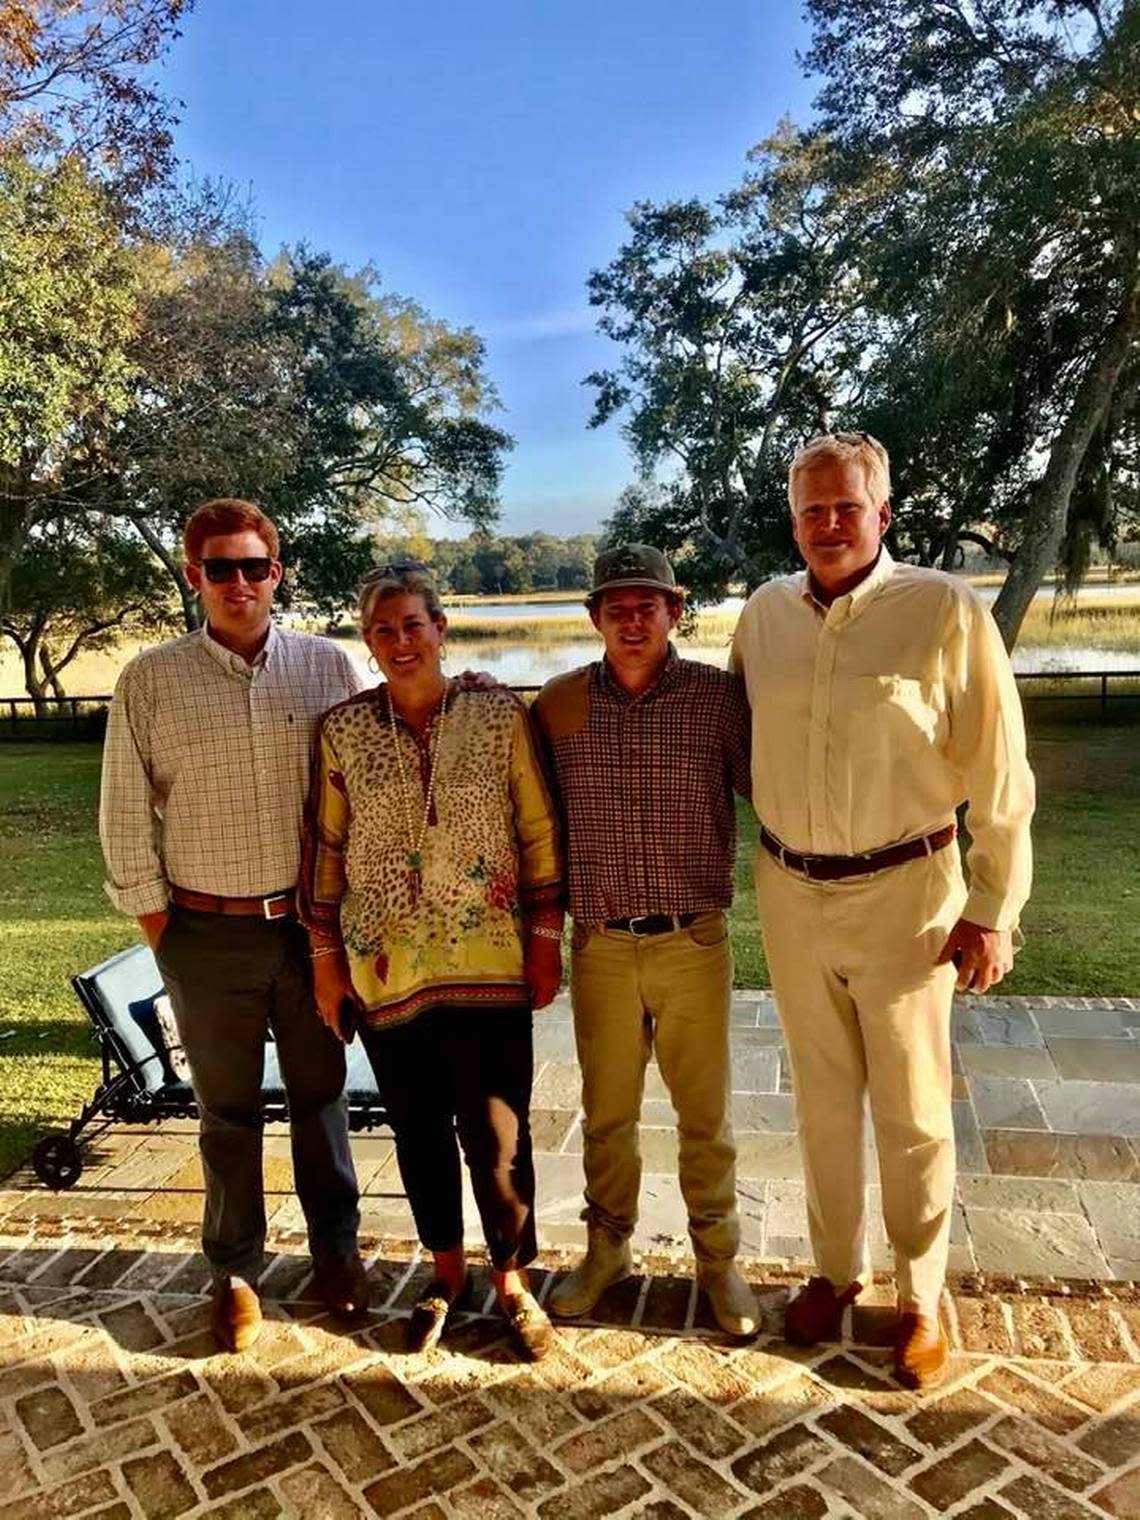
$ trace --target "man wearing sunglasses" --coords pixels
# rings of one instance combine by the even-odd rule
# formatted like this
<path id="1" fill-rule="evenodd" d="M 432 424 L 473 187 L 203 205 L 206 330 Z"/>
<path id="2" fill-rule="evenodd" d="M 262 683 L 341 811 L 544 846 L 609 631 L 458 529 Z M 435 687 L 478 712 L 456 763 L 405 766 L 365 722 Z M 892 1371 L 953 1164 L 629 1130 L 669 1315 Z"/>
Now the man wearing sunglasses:
<path id="1" fill-rule="evenodd" d="M 277 528 L 253 503 L 224 498 L 199 506 L 184 527 L 185 577 L 202 601 L 203 628 L 141 653 L 122 671 L 111 708 L 103 766 L 100 827 L 112 901 L 136 918 L 154 953 L 173 1006 L 200 1110 L 200 1146 L 205 1182 L 203 1246 L 214 1280 L 211 1326 L 220 1349 L 239 1352 L 254 1341 L 262 1323 L 257 1292 L 265 1235 L 260 1095 L 267 1036 L 271 1031 L 289 1106 L 294 1177 L 307 1224 L 317 1283 L 331 1311 L 351 1323 L 367 1313 L 368 1285 L 357 1249 L 358 1191 L 348 1142 L 344 1047 L 316 1016 L 306 938 L 295 917 L 294 896 L 313 733 L 323 711 L 357 692 L 363 684 L 346 653 L 329 640 L 278 629 L 270 620 L 274 594 L 282 576 Z"/>

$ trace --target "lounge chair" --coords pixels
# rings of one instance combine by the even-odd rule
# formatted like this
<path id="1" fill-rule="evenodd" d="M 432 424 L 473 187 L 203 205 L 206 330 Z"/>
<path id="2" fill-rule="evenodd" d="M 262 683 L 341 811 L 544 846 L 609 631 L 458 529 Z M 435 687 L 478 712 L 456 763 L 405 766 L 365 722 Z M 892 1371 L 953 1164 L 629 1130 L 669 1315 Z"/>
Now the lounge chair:
<path id="1" fill-rule="evenodd" d="M 162 1019 L 162 982 L 154 959 L 148 947 L 132 946 L 73 978 L 72 984 L 91 1021 L 101 1052 L 102 1078 L 92 1097 L 66 1131 L 46 1136 L 33 1151 L 32 1164 L 38 1178 L 53 1190 L 67 1189 L 77 1182 L 84 1167 L 79 1137 L 95 1135 L 114 1121 L 144 1122 L 177 1117 L 198 1117 L 196 1103 L 170 1022 Z M 387 1121 L 372 1072 L 360 1043 L 348 1046 L 347 1090 L 351 1130 L 369 1130 Z M 264 1117 L 269 1120 L 287 1119 L 287 1104 L 273 1041 L 266 1044 L 262 1092 Z"/>

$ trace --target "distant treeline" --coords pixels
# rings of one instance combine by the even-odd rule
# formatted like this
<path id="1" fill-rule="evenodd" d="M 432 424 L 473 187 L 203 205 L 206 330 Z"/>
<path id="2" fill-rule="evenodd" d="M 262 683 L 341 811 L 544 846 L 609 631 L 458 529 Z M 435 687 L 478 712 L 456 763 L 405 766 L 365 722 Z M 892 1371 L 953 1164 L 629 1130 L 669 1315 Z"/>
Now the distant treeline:
<path id="1" fill-rule="evenodd" d="M 460 595 L 495 595 L 589 589 L 597 541 L 593 535 L 580 535 L 564 539 L 541 532 L 514 537 L 504 537 L 477 532 L 464 539 L 430 539 L 418 536 L 384 540 L 378 553 L 380 564 L 386 556 L 394 562 L 409 560 L 426 565 L 442 592 Z"/>

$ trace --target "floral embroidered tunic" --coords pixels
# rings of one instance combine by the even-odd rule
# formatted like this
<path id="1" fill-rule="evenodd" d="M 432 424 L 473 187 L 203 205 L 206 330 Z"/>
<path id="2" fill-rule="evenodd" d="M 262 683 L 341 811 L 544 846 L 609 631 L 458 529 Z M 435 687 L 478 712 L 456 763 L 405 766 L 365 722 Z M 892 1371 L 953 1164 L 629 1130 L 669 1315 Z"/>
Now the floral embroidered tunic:
<path id="1" fill-rule="evenodd" d="M 461 690 L 451 682 L 444 717 L 437 715 L 421 744 L 397 714 L 394 740 L 401 746 L 404 784 L 398 767 L 386 688 L 381 685 L 334 706 L 321 721 L 306 818 L 300 888 L 302 918 L 309 928 L 341 937 L 364 1021 L 373 1028 L 402 1023 L 433 1003 L 517 1004 L 528 1000 L 523 961 L 524 915 L 543 903 L 561 903 L 563 889 L 557 818 L 522 703 L 506 689 Z M 415 841 L 407 838 L 408 817 L 418 839 L 431 765 L 430 752 L 439 744 L 432 804 L 415 870 Z"/>

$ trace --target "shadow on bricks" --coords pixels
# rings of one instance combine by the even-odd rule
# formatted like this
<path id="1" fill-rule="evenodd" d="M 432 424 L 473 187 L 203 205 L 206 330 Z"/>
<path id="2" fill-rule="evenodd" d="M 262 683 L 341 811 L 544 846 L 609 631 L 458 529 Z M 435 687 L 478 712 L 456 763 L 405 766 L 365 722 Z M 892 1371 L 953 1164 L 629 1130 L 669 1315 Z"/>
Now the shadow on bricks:
<path id="1" fill-rule="evenodd" d="M 890 1381 L 889 1307 L 873 1302 L 847 1317 L 842 1341 L 802 1350 L 780 1340 L 783 1301 L 798 1278 L 760 1264 L 751 1273 L 764 1313 L 761 1334 L 742 1345 L 715 1333 L 686 1263 L 643 1258 L 637 1275 L 609 1292 L 590 1319 L 559 1328 L 553 1353 L 537 1366 L 517 1360 L 482 1268 L 469 1304 L 432 1354 L 410 1357 L 402 1349 L 408 1310 L 431 1270 L 413 1250 L 376 1241 L 367 1255 L 375 1306 L 368 1323 L 348 1333 L 331 1321 L 313 1290 L 307 1257 L 293 1249 L 269 1255 L 260 1283 L 267 1323 L 245 1356 L 215 1355 L 206 1328 L 207 1265 L 195 1251 L 172 1240 L 113 1239 L 73 1228 L 0 1242 L 0 1520 L 101 1513 L 128 1516 L 536 1516 L 543 1520 L 586 1520 L 612 1514 L 797 1520 L 851 1515 L 916 1520 L 953 1511 L 1000 1517 L 1140 1515 L 1140 1294 L 1096 1285 L 960 1280 L 944 1303 L 955 1352 L 947 1385 L 924 1399 Z M 535 1290 L 545 1298 L 567 1264 L 553 1253 L 534 1274 Z"/>

